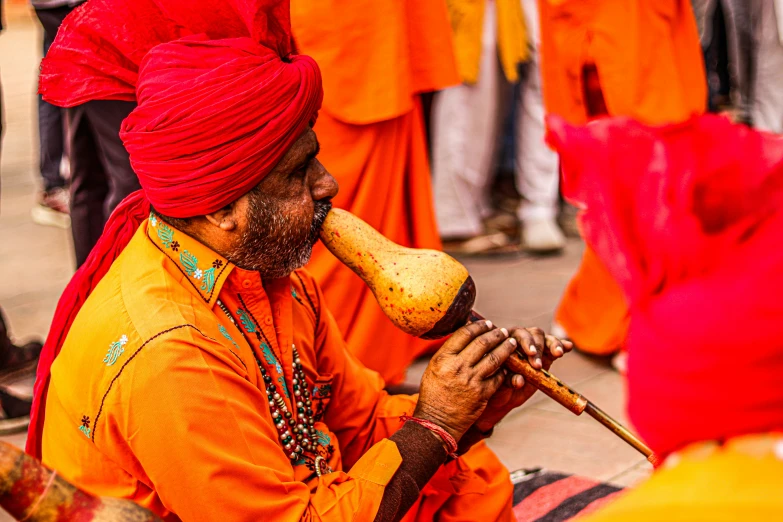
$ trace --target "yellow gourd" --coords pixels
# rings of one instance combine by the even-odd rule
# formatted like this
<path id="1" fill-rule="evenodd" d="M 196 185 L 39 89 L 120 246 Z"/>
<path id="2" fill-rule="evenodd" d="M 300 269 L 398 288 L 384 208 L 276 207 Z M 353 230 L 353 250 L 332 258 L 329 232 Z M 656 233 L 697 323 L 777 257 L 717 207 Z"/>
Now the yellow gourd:
<path id="1" fill-rule="evenodd" d="M 362 220 L 344 210 L 332 209 L 322 227 L 321 240 L 335 256 L 363 279 L 372 291 L 385 314 L 402 330 L 412 335 L 425 338 L 437 338 L 449 334 L 467 322 L 475 297 L 475 286 L 466 268 L 452 257 L 440 251 L 406 248 L 390 241 Z"/>

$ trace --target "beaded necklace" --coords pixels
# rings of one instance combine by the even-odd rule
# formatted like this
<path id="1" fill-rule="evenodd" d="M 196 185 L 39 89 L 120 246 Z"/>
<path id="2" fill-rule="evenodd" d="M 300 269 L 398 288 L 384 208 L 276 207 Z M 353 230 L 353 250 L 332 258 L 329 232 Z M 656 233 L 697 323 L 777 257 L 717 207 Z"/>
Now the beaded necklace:
<path id="1" fill-rule="evenodd" d="M 292 383 L 297 412 L 295 417 L 285 403 L 274 381 L 253 349 L 253 354 L 264 381 L 266 393 L 271 414 L 281 442 L 292 462 L 296 462 L 303 457 L 305 451 L 314 455 L 314 470 L 318 476 L 332 472 L 325 458 L 315 452 L 320 446 L 314 426 L 314 418 L 309 390 L 296 346 L 292 343 L 293 361 L 293 378 Z M 243 331 L 222 301 L 218 299 L 217 304 L 230 321 L 238 330 L 248 344 L 252 346 L 249 342 Z"/>

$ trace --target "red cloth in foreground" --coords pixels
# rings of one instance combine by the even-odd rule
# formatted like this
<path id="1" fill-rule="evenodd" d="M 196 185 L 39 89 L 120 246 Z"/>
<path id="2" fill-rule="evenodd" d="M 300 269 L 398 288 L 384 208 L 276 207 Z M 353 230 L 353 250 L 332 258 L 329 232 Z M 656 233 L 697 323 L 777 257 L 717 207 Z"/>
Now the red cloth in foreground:
<path id="1" fill-rule="evenodd" d="M 138 106 L 122 124 L 121 135 L 143 189 L 126 198 L 109 218 L 102 236 L 85 263 L 74 276 L 60 299 L 39 364 L 27 448 L 28 453 L 40 458 L 40 445 L 50 368 L 81 306 L 127 244 L 143 219 L 148 216 L 151 204 L 158 210 L 173 217 L 189 217 L 211 213 L 236 200 L 255 186 L 267 175 L 309 125 L 314 123 L 323 95 L 319 69 L 310 57 L 288 55 L 284 61 L 275 49 L 266 47 L 247 37 L 212 41 L 202 34 L 154 47 L 141 64 L 137 90 Z M 290 27 L 270 41 L 290 41 Z M 111 77 L 101 77 L 102 85 L 120 87 Z"/>
<path id="2" fill-rule="evenodd" d="M 560 152 L 566 197 L 586 205 L 582 220 L 584 236 L 621 285 L 630 303 L 631 325 L 628 341 L 628 409 L 631 420 L 655 453 L 663 456 L 694 441 L 719 440 L 742 434 L 783 430 L 783 247 L 783 137 L 757 132 L 718 116 L 705 115 L 671 127 L 647 127 L 626 118 L 605 119 L 578 128 L 557 117 L 549 117 L 549 142 Z"/>

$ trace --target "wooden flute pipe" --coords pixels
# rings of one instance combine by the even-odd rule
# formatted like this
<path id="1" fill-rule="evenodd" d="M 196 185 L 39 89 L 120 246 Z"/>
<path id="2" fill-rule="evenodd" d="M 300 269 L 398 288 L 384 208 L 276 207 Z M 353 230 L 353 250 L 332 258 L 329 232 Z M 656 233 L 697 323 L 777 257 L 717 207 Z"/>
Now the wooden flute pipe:
<path id="1" fill-rule="evenodd" d="M 359 275 L 370 288 L 384 312 L 395 325 L 409 334 L 428 339 L 444 337 L 470 321 L 483 318 L 472 309 L 476 293 L 475 285 L 466 268 L 454 258 L 440 251 L 402 247 L 386 238 L 362 220 L 344 210 L 332 209 L 324 222 L 321 232 L 321 240 L 333 255 Z M 576 415 L 586 412 L 645 456 L 651 463 L 657 460 L 651 450 L 633 434 L 592 403 L 547 371 L 534 369 L 523 355 L 516 351 L 505 364 L 509 370 L 524 376 L 525 380 Z"/>
<path id="2" fill-rule="evenodd" d="M 0 442 L 0 506 L 16 520 L 22 520 L 34 522 L 61 522 L 78 520 L 88 522 L 161 522 L 159 518 L 144 508 L 128 500 L 94 496 L 72 485 L 62 477 L 16 447 L 4 442 Z"/>

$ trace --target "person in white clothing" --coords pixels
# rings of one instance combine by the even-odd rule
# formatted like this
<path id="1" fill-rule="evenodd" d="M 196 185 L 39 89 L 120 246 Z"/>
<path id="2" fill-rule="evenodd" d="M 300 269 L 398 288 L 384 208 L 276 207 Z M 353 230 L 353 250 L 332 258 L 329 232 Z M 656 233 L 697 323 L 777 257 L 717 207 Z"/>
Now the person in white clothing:
<path id="1" fill-rule="evenodd" d="M 462 84 L 442 91 L 434 98 L 432 118 L 433 146 L 433 176 L 435 203 L 440 232 L 446 250 L 458 253 L 489 253 L 508 250 L 510 239 L 502 233 L 487 233 L 482 222 L 492 213 L 489 198 L 489 191 L 504 113 L 508 108 L 505 102 L 512 87 L 520 90 L 520 101 L 515 118 L 516 151 L 515 170 L 517 189 L 524 198 L 517 213 L 521 224 L 522 247 L 534 252 L 555 252 L 563 249 L 565 238 L 557 223 L 559 169 L 557 155 L 544 143 L 544 111 L 538 59 L 539 31 L 538 11 L 535 0 L 521 0 L 529 44 L 527 65 L 515 85 L 509 81 L 515 79 L 503 62 L 498 36 L 505 23 L 497 17 L 506 15 L 500 0 L 486 0 L 484 7 L 478 75 L 475 82 Z M 459 30 L 455 21 L 454 6 L 450 5 L 455 32 Z M 460 40 L 455 37 L 459 66 Z"/>

